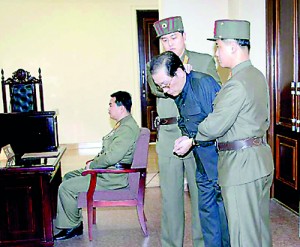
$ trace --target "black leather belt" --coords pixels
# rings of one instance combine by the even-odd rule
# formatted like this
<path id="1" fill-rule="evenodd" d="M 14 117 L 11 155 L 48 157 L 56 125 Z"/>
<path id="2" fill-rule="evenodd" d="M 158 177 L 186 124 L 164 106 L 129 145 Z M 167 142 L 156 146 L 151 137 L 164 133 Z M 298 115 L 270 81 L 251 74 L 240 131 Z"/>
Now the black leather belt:
<path id="1" fill-rule="evenodd" d="M 132 164 L 120 163 L 116 163 L 115 166 L 116 169 L 130 169 Z"/>
<path id="2" fill-rule="evenodd" d="M 155 127 L 157 127 L 161 125 L 165 125 L 176 124 L 178 119 L 177 117 L 163 118 L 156 117 L 155 122 Z"/>
<path id="3" fill-rule="evenodd" d="M 194 139 L 194 144 L 195 146 L 206 147 L 210 146 L 215 145 L 216 142 L 214 141 L 199 141 Z"/>
<path id="4" fill-rule="evenodd" d="M 246 139 L 229 142 L 217 143 L 217 147 L 219 151 L 223 151 L 238 150 L 250 147 L 257 146 L 264 144 L 266 144 L 266 143 L 262 137 L 254 137 L 252 138 L 248 138 Z"/>

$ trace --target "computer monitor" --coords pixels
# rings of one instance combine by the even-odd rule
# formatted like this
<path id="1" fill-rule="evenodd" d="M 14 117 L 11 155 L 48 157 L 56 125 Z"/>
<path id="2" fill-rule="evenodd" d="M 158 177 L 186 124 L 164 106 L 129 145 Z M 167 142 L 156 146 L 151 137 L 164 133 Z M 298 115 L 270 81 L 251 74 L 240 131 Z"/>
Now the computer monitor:
<path id="1" fill-rule="evenodd" d="M 0 113 L 0 147 L 10 144 L 13 150 L 17 155 L 30 152 L 39 152 L 56 151 L 59 144 L 58 142 L 57 121 L 57 117 L 55 111 L 47 111 L 43 112 L 17 113 Z"/>

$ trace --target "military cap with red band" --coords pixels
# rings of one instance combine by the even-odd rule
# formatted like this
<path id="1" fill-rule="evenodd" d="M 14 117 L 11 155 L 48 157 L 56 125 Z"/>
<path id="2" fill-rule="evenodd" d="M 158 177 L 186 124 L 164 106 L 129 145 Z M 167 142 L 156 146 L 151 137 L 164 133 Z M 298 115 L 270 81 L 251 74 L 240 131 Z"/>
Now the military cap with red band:
<path id="1" fill-rule="evenodd" d="M 182 18 L 179 16 L 176 16 L 172 17 L 166 18 L 155 22 L 154 25 L 153 25 L 157 34 L 157 37 L 161 37 L 161 36 L 169 34 L 175 32 L 184 32 L 184 26 L 183 28 Z"/>

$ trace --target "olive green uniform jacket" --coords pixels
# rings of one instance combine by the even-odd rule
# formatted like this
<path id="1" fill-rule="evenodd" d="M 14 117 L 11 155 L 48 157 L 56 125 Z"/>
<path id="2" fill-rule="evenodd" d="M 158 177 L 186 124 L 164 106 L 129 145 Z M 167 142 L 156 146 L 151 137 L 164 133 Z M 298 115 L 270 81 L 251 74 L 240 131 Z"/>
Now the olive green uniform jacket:
<path id="1" fill-rule="evenodd" d="M 130 115 L 120 120 L 119 124 L 121 125 L 118 128 L 114 129 L 108 134 L 102 138 L 102 149 L 100 153 L 96 156 L 90 164 L 90 169 L 96 168 L 100 168 L 115 169 L 115 164 L 120 163 L 131 164 L 133 156 L 135 149 L 135 144 L 140 132 L 140 130 L 136 122 L 133 117 Z M 100 183 L 102 187 L 109 189 L 116 189 L 128 186 L 127 174 L 99 174 L 98 176 L 97 183 Z"/>
<path id="2" fill-rule="evenodd" d="M 269 206 L 270 198 L 270 189 L 272 182 L 274 166 L 272 153 L 268 144 L 263 144 L 259 146 L 251 147 L 238 150 L 224 151 L 219 151 L 218 169 L 219 181 L 227 215 L 230 236 L 231 246 L 239 247 L 248 246 L 259 246 L 268 247 L 272 245 L 270 226 Z M 267 129 L 269 128 L 269 95 L 267 83 L 263 74 L 252 65 L 249 59 L 239 64 L 233 68 L 231 79 L 222 87 L 214 101 L 213 106 L 213 111 L 198 127 L 198 131 L 196 139 L 204 141 L 216 139 L 219 142 L 230 142 L 243 139 L 255 137 L 265 137 Z"/>
<path id="3" fill-rule="evenodd" d="M 115 169 L 114 165 L 119 162 L 128 164 L 132 162 L 135 149 L 136 142 L 140 133 L 140 129 L 136 122 L 130 114 L 119 121 L 114 129 L 107 135 L 103 137 L 103 146 L 101 151 L 90 164 L 90 169 L 97 168 L 102 168 Z M 77 198 L 79 193 L 88 190 L 90 180 L 90 176 L 82 176 L 81 174 L 84 168 L 69 172 L 64 176 L 63 181 L 59 187 L 57 208 L 56 227 L 60 229 L 71 228 L 78 226 L 82 220 L 81 210 L 77 209 Z M 102 174 L 98 176 L 96 188 L 97 190 L 104 189 L 116 189 L 126 187 L 128 186 L 128 175 L 122 174 Z"/>
<path id="4" fill-rule="evenodd" d="M 205 141 L 217 139 L 218 142 L 227 142 L 254 137 L 264 137 L 269 127 L 269 96 L 267 84 L 263 74 L 254 67 L 253 67 L 249 59 L 235 67 L 232 71 L 232 76 L 230 80 L 223 85 L 213 103 L 214 107 L 213 111 L 198 127 L 198 133 L 195 139 Z M 238 185 L 247 183 L 268 175 L 273 171 L 274 167 L 272 154 L 269 145 L 262 145 L 258 147 L 235 151 L 227 151 L 219 152 L 219 161 L 218 165 L 219 185 L 224 186 Z"/>

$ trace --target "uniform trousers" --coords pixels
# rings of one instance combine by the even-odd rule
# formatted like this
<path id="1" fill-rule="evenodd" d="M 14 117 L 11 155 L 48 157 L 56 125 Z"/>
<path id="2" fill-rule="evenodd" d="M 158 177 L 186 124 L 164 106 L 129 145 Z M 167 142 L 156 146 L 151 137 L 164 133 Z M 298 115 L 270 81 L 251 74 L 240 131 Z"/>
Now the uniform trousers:
<path id="1" fill-rule="evenodd" d="M 81 223 L 82 219 L 82 215 L 81 210 L 77 206 L 77 200 L 79 192 L 86 192 L 88 189 L 90 181 L 90 176 L 82 176 L 81 174 L 84 169 L 83 168 L 77 170 L 71 171 L 65 174 L 62 182 L 59 187 L 58 191 L 57 212 L 56 223 L 55 221 L 56 228 L 63 229 L 72 228 L 77 226 Z M 101 189 L 101 185 L 97 183 L 96 189 Z"/>
<path id="2" fill-rule="evenodd" d="M 226 214 L 223 200 L 221 194 L 221 190 L 216 180 L 209 180 L 204 170 L 205 169 L 197 169 L 196 175 L 196 179 L 199 191 L 199 212 L 204 240 L 206 247 L 230 247 L 230 240 Z"/>
<path id="3" fill-rule="evenodd" d="M 267 176 L 248 183 L 234 186 L 222 186 L 222 193 L 228 218 L 228 222 L 231 241 L 231 246 L 236 247 L 268 247 L 272 246 L 272 241 L 270 227 L 269 205 L 270 201 L 270 190 L 273 178 L 273 172 Z"/>
<path id="4" fill-rule="evenodd" d="M 162 217 L 161 224 L 162 232 L 161 241 L 163 247 L 183 247 L 185 223 L 184 196 L 184 175 L 186 174 L 191 201 L 192 229 L 193 247 L 200 247 L 204 246 L 203 237 L 199 218 L 198 205 L 198 191 L 196 183 L 196 166 L 194 158 L 181 159 L 176 157 L 167 157 L 160 155 L 158 156 L 160 173 L 160 185 L 162 196 Z"/>

